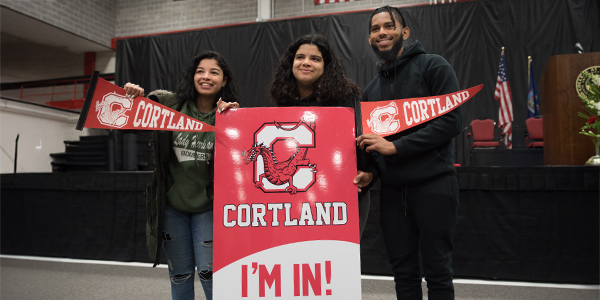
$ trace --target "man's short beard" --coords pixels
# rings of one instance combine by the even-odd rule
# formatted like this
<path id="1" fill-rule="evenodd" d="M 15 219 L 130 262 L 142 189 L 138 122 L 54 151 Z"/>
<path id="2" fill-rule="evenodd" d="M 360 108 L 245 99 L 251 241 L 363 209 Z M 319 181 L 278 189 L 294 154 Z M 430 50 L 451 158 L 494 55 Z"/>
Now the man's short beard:
<path id="1" fill-rule="evenodd" d="M 394 43 L 393 47 L 389 50 L 385 51 L 380 51 L 376 44 L 371 44 L 371 46 L 375 54 L 384 62 L 388 62 L 393 61 L 396 59 L 398 52 L 402 49 L 404 40 L 402 36 L 400 36 L 400 39 Z"/>

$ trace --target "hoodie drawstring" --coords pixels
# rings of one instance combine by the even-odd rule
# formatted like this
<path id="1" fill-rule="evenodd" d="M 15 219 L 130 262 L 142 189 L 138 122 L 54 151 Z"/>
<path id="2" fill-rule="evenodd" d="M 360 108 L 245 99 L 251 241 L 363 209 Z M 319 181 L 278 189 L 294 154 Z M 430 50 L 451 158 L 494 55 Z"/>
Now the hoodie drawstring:
<path id="1" fill-rule="evenodd" d="M 405 188 L 402 188 L 401 196 L 404 206 L 404 212 L 405 216 L 407 216 L 408 204 L 408 200 L 407 192 L 408 188 L 407 187 L 403 187 Z"/>

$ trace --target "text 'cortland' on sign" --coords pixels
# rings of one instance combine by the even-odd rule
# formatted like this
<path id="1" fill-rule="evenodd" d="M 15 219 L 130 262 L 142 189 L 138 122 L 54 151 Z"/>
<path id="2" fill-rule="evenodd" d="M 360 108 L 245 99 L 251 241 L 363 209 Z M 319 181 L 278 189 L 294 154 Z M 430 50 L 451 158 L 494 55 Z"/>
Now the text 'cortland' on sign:
<path id="1" fill-rule="evenodd" d="M 299 211 L 292 203 L 271 203 L 265 204 L 261 203 L 243 204 L 227 204 L 223 206 L 223 225 L 228 228 L 235 227 L 265 227 L 269 226 L 273 227 L 284 226 L 313 226 L 336 225 L 345 225 L 347 222 L 347 204 L 344 202 L 316 202 L 313 207 L 310 202 L 303 202 Z"/>

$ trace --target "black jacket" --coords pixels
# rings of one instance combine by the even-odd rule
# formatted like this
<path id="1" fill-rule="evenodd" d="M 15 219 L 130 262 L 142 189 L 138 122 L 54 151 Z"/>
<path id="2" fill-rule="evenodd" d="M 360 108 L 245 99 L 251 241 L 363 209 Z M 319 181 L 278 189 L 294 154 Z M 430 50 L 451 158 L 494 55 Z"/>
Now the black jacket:
<path id="1" fill-rule="evenodd" d="M 376 152 L 372 152 L 377 164 L 379 178 L 386 184 L 401 187 L 420 184 L 439 176 L 457 174 L 454 165 L 452 139 L 461 132 L 462 114 L 462 108 L 458 107 L 452 111 L 425 123 L 386 137 L 387 140 L 393 142 L 397 150 L 397 154 L 384 156 Z M 455 72 L 443 57 L 425 52 L 421 44 L 417 41 L 411 45 L 405 47 L 401 55 L 395 61 L 384 64 L 378 61 L 378 73 L 364 90 L 362 101 L 378 101 L 413 98 L 448 94 L 460 90 Z"/>
<path id="2" fill-rule="evenodd" d="M 152 144 L 154 152 L 155 166 L 152 182 L 146 189 L 146 243 L 149 256 L 152 260 L 155 266 L 159 264 L 162 245 L 162 233 L 164 221 L 164 214 L 166 207 L 166 193 L 172 179 L 170 178 L 168 166 L 170 152 L 172 131 L 161 131 L 157 130 L 153 132 Z M 173 93 L 166 91 L 158 90 L 149 94 L 148 98 L 175 110 L 180 111 L 183 102 Z"/>

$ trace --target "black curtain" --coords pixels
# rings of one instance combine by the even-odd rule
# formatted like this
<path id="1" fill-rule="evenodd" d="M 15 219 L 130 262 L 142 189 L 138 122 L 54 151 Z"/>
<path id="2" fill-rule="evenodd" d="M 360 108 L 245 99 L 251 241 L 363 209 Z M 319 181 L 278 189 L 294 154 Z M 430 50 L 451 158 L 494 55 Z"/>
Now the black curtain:
<path id="1" fill-rule="evenodd" d="M 548 59 L 554 55 L 577 53 L 575 43 L 580 42 L 586 52 L 600 52 L 600 8 L 597 0 L 479 0 L 440 5 L 428 5 L 402 8 L 411 31 L 408 43 L 419 40 L 428 52 L 439 54 L 446 58 L 456 71 L 462 89 L 484 83 L 484 89 L 464 106 L 463 126 L 466 130 L 471 120 L 485 118 L 498 119 L 498 103 L 493 99 L 501 49 L 505 47 L 508 78 L 511 86 L 513 101 L 513 149 L 525 148 L 524 140 L 528 84 L 527 57 L 532 56 L 535 78 L 539 86 Z M 139 84 L 149 91 L 159 88 L 173 90 L 187 62 L 195 55 L 204 50 L 218 51 L 228 59 L 242 88 L 242 107 L 270 106 L 266 93 L 279 57 L 291 42 L 301 35 L 309 33 L 321 33 L 329 39 L 341 59 L 347 73 L 360 87 L 364 87 L 376 73 L 376 58 L 367 42 L 368 26 L 371 11 L 357 12 L 215 28 L 118 40 L 115 81 L 118 86 L 130 81 Z M 456 138 L 456 161 L 464 164 L 463 152 L 467 143 L 464 134 Z"/>

